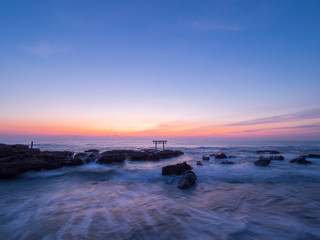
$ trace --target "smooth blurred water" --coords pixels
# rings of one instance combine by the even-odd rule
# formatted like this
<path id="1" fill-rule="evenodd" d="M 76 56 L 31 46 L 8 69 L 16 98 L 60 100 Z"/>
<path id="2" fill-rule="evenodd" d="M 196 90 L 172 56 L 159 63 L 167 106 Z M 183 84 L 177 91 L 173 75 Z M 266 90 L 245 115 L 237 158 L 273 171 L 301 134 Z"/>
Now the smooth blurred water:
<path id="1" fill-rule="evenodd" d="M 134 162 L 126 161 L 122 164 L 100 165 L 92 163 L 87 165 L 40 172 L 29 172 L 16 179 L 8 180 L 0 180 L 0 239 L 242 239 L 320 239 L 320 159 L 308 159 L 314 163 L 310 165 L 298 165 L 288 163 L 291 158 L 310 153 L 320 153 L 320 142 L 254 142 L 224 143 L 168 141 L 168 148 L 181 150 L 186 153 L 181 157 L 151 162 Z M 71 150 L 77 152 L 92 148 L 97 148 L 103 151 L 113 149 L 139 149 L 152 147 L 151 141 L 73 142 L 51 142 L 34 145 L 42 150 Z M 191 165 L 198 178 L 196 183 L 191 189 L 181 190 L 176 187 L 181 176 L 161 176 L 161 168 L 166 165 L 186 161 Z M 272 161 L 268 167 L 257 167 L 252 164 L 260 156 L 254 152 L 260 149 L 278 150 L 285 157 L 285 161 Z M 236 156 L 234 165 L 221 165 L 219 160 L 211 159 L 203 162 L 204 166 L 197 166 L 196 161 L 201 160 L 202 156 L 221 151 Z"/>

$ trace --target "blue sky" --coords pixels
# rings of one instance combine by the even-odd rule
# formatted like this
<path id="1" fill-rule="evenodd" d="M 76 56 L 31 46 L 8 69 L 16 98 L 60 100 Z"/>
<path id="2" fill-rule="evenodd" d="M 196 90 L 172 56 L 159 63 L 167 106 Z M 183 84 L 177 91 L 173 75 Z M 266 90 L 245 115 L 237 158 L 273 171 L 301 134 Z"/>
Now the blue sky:
<path id="1" fill-rule="evenodd" d="M 262 137 L 270 134 L 290 139 L 292 134 L 305 137 L 320 137 L 320 116 L 306 113 L 319 111 L 320 63 L 320 1 L 300 1 L 0 1 L 0 69 L 0 102 L 1 120 L 0 134 L 19 134 L 140 135 L 177 135 L 234 136 L 238 133 L 259 132 Z M 251 124 L 257 120 L 267 118 L 273 121 Z M 251 123 L 239 128 L 239 122 Z"/>

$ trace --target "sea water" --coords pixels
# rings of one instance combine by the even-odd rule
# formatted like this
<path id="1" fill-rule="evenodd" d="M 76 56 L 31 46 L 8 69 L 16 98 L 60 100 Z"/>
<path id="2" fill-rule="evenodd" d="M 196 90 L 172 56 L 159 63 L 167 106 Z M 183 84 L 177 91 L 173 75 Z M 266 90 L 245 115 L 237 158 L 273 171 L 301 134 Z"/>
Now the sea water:
<path id="1" fill-rule="evenodd" d="M 311 165 L 289 164 L 290 159 L 310 153 L 320 154 L 320 142 L 235 142 L 231 143 L 190 141 L 168 141 L 167 149 L 180 150 L 186 153 L 179 157 L 157 161 L 131 162 L 126 160 L 123 164 L 100 165 L 93 163 L 75 167 L 66 167 L 61 169 L 26 173 L 17 178 L 8 180 L 0 180 L 0 239 L 155 239 L 235 239 L 239 240 L 262 239 L 320 239 L 320 159 L 310 159 Z M 43 150 L 68 150 L 80 152 L 90 148 L 96 148 L 102 151 L 113 149 L 140 149 L 152 147 L 152 142 L 144 140 L 127 141 L 71 142 L 45 142 L 33 145 Z M 186 191 L 178 189 L 177 184 L 181 176 L 161 176 L 162 166 L 187 161 L 192 167 L 197 176 L 196 184 Z M 253 163 L 261 154 L 255 152 L 261 149 L 277 150 L 285 157 L 284 161 L 272 161 L 268 167 L 256 167 Z M 231 160 L 236 163 L 232 165 L 220 164 L 221 160 L 212 158 L 208 161 L 203 161 L 203 166 L 197 166 L 195 161 L 201 161 L 202 156 L 222 152 L 237 157 Z"/>

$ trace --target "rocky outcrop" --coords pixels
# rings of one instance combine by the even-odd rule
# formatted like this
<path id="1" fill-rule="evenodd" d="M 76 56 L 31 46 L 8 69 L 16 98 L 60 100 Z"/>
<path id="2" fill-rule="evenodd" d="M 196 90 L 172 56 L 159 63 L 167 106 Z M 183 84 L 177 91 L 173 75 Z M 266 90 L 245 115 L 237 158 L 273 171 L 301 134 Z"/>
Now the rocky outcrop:
<path id="1" fill-rule="evenodd" d="M 291 160 L 290 159 L 290 163 L 305 164 L 311 164 L 312 162 L 305 159 L 305 157 L 297 157 L 299 158 L 295 158 Z"/>
<path id="2" fill-rule="evenodd" d="M 208 156 L 202 156 L 202 160 L 210 160 L 210 157 Z"/>
<path id="3" fill-rule="evenodd" d="M 174 174 L 178 175 L 182 174 L 187 171 L 193 169 L 190 165 L 185 162 L 181 163 L 178 163 L 173 165 L 169 165 L 162 168 L 162 175 L 170 175 Z"/>
<path id="4" fill-rule="evenodd" d="M 259 150 L 255 152 L 258 154 L 264 153 L 275 154 L 280 154 L 280 152 L 273 150 Z"/>
<path id="5" fill-rule="evenodd" d="M 217 159 L 223 159 L 227 158 L 226 154 L 220 152 L 216 154 L 213 154 L 209 155 L 212 156 L 216 158 Z"/>
<path id="6" fill-rule="evenodd" d="M 267 166 L 269 165 L 271 160 L 268 158 L 260 157 L 259 160 L 255 161 L 254 164 L 254 165 L 259 166 Z"/>
<path id="7" fill-rule="evenodd" d="M 186 171 L 183 175 L 179 182 L 178 183 L 178 188 L 183 189 L 187 189 L 194 184 L 197 178 L 194 172 L 192 171 Z"/>
<path id="8" fill-rule="evenodd" d="M 196 164 L 197 165 L 201 166 L 202 165 L 203 165 L 201 161 L 197 161 Z"/>
<path id="9" fill-rule="evenodd" d="M 234 164 L 234 162 L 226 160 L 225 160 L 221 162 L 219 163 L 221 164 Z"/>
<path id="10" fill-rule="evenodd" d="M 129 154 L 135 151 L 131 150 L 113 150 L 111 151 L 106 151 L 98 155 L 98 158 L 97 163 L 101 164 L 105 164 L 120 163 L 124 162 L 128 155 Z"/>
<path id="11" fill-rule="evenodd" d="M 183 152 L 175 150 L 166 150 L 162 151 L 154 150 L 143 150 L 141 151 L 133 151 L 133 152 L 128 154 L 127 158 L 131 161 L 156 161 L 161 159 L 165 159 L 175 157 L 177 157 L 184 154 Z"/>
<path id="12" fill-rule="evenodd" d="M 19 144 L 13 145 L 0 144 L 0 178 L 10 178 L 31 170 L 38 171 L 45 169 L 56 169 L 65 166 L 71 166 L 80 165 L 83 163 L 78 161 L 73 158 L 73 152 L 65 151 L 41 151 L 38 149 L 29 148 L 27 145 L 23 145 Z"/>

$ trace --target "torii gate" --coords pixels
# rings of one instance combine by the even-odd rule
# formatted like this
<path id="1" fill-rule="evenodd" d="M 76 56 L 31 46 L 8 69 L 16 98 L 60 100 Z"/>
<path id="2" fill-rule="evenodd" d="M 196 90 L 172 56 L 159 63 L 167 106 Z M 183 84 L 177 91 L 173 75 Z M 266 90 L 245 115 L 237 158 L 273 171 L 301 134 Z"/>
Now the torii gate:
<path id="1" fill-rule="evenodd" d="M 167 140 L 153 140 L 153 143 L 155 143 L 155 150 L 157 150 L 157 145 L 158 143 L 162 143 L 163 147 L 163 151 L 165 148 L 164 146 L 167 142 Z"/>

